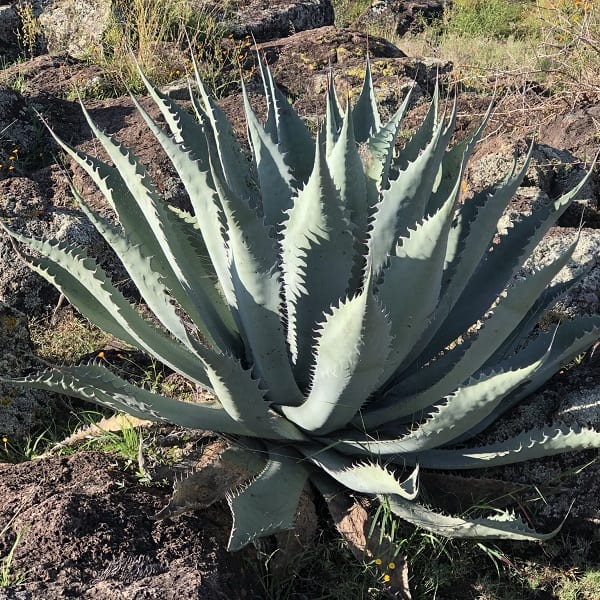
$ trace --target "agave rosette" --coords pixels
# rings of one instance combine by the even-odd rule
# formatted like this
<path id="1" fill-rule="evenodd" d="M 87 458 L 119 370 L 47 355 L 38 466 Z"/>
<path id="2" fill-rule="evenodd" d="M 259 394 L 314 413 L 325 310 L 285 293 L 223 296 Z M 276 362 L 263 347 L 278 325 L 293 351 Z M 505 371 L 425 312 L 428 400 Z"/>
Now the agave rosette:
<path id="1" fill-rule="evenodd" d="M 468 442 L 599 337 L 600 316 L 579 317 L 562 323 L 556 331 L 536 332 L 537 321 L 578 279 L 559 284 L 550 283 L 573 254 L 576 241 L 554 262 L 524 278 L 513 277 L 583 185 L 515 222 L 495 243 L 497 223 L 528 169 L 529 157 L 520 169 L 515 164 L 502 183 L 458 202 L 464 167 L 485 125 L 451 148 L 457 105 L 441 116 L 437 89 L 423 124 L 399 152 L 394 146 L 410 97 L 385 125 L 380 122 L 368 61 L 363 88 L 354 107 L 342 110 L 332 84 L 328 89 L 326 118 L 316 140 L 273 81 L 269 69 L 260 65 L 269 112 L 265 124 L 258 120 L 243 91 L 252 161 L 246 159 L 226 118 L 196 75 L 192 115 L 146 82 L 168 128 L 162 129 L 136 101 L 136 106 L 174 166 L 189 196 L 190 212 L 175 210 L 164 202 L 132 151 L 100 130 L 85 111 L 92 132 L 108 153 L 112 165 L 56 141 L 99 187 L 116 214 L 118 225 L 101 216 L 73 189 L 83 211 L 119 257 L 159 325 L 143 316 L 121 293 L 98 264 L 80 248 L 62 242 L 34 240 L 9 230 L 14 238 L 37 252 L 26 259 L 31 268 L 53 283 L 90 321 L 214 394 L 213 402 L 197 404 L 169 398 L 132 384 L 99 363 L 59 367 L 9 381 L 81 397 L 134 415 L 234 435 L 247 452 L 259 451 L 266 458 L 253 480 L 229 496 L 234 522 L 229 547 L 236 550 L 260 536 L 293 526 L 299 497 L 308 479 L 326 494 L 342 489 L 386 499 L 393 511 L 406 520 L 448 536 L 545 539 L 510 512 L 472 519 L 444 516 L 418 503 L 418 468 L 459 470 L 492 466 L 600 446 L 600 434 L 593 429 L 537 428 L 501 443 L 480 447 Z"/>

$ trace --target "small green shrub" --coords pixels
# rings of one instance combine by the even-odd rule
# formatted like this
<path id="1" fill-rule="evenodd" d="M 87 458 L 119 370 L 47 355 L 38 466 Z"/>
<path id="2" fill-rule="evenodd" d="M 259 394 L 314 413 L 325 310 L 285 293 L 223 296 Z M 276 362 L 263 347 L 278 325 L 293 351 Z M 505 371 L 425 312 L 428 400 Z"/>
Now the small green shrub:
<path id="1" fill-rule="evenodd" d="M 28 59 L 33 58 L 40 46 L 40 39 L 41 29 L 36 17 L 33 2 L 30 0 L 19 0 L 16 4 L 16 8 L 20 23 L 20 27 L 17 32 L 17 36 L 21 51 L 22 56 Z"/>
<path id="2" fill-rule="evenodd" d="M 570 106 L 582 97 L 586 102 L 600 99 L 600 4 L 591 0 L 540 0 L 537 4 L 536 10 L 530 13 L 530 19 L 534 21 L 539 31 L 539 45 L 537 52 L 541 66 L 548 74 L 555 89 L 568 93 Z"/>
<path id="3" fill-rule="evenodd" d="M 218 5 L 203 4 L 196 6 L 187 0 L 121 0 L 113 3 L 112 16 L 109 26 L 104 33 L 102 46 L 89 49 L 89 60 L 103 68 L 110 83 L 97 91 L 102 95 L 106 95 L 106 87 L 111 88 L 116 95 L 130 90 L 139 94 L 145 88 L 138 71 L 139 64 L 148 78 L 154 85 L 162 85 L 188 75 L 191 67 L 186 36 L 183 32 L 188 31 L 191 48 L 203 78 L 217 96 L 229 90 L 239 77 L 238 62 L 243 62 L 247 49 L 246 40 L 236 41 L 226 41 L 227 30 L 223 20 L 234 5 L 230 2 Z M 88 96 L 94 91 L 88 91 Z"/>
<path id="4" fill-rule="evenodd" d="M 527 9 L 526 4 L 517 0 L 455 0 L 445 14 L 445 24 L 444 29 L 448 33 L 473 37 L 484 37 L 501 39 L 521 35 L 527 32 L 523 29 L 523 17 Z"/>
<path id="5" fill-rule="evenodd" d="M 335 19 L 335 25 L 338 27 L 353 27 L 360 15 L 371 6 L 372 2 L 369 0 L 333 0 Z"/>

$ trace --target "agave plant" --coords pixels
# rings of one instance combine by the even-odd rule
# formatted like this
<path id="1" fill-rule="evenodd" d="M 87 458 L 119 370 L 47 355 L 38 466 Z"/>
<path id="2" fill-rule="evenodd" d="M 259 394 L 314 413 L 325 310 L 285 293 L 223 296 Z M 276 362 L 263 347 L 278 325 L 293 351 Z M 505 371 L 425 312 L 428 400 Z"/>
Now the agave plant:
<path id="1" fill-rule="evenodd" d="M 11 382 L 73 395 L 142 417 L 229 434 L 249 452 L 264 457 L 256 476 L 229 496 L 234 522 L 228 548 L 236 550 L 259 537 L 293 526 L 300 494 L 309 479 L 326 495 L 343 489 L 385 500 L 400 518 L 447 536 L 545 539 L 510 512 L 470 519 L 441 514 L 418 503 L 418 469 L 454 470 L 491 467 L 563 452 L 600 447 L 600 432 L 561 426 L 533 429 L 511 439 L 481 447 L 468 442 L 600 336 L 600 316 L 574 318 L 547 332 L 536 327 L 540 318 L 579 278 L 560 284 L 550 283 L 572 255 L 577 241 L 553 263 L 523 278 L 514 275 L 582 186 L 525 216 L 497 239 L 497 223 L 528 169 L 529 156 L 521 168 L 513 167 L 502 183 L 459 202 L 463 169 L 485 125 L 451 148 L 457 105 L 442 111 L 437 89 L 424 122 L 400 152 L 394 147 L 409 97 L 385 125 L 380 120 L 368 61 L 363 87 L 355 106 L 342 109 L 330 81 L 324 123 L 315 139 L 260 63 L 269 114 L 262 125 L 243 91 L 252 161 L 247 161 L 224 114 L 196 75 L 192 114 L 145 82 L 169 130 L 161 128 L 136 101 L 136 107 L 171 161 L 189 195 L 189 213 L 166 205 L 132 151 L 101 131 L 84 110 L 91 129 L 110 157 L 111 165 L 56 140 L 97 185 L 113 208 L 119 224 L 97 215 L 74 188 L 73 193 L 85 213 L 118 256 L 156 319 L 145 318 L 121 293 L 98 264 L 80 248 L 62 242 L 31 239 L 7 229 L 11 236 L 36 252 L 25 258 L 30 267 L 55 285 L 90 321 L 214 394 L 213 402 L 193 403 L 169 398 L 132 384 L 99 363 L 57 367 Z"/>

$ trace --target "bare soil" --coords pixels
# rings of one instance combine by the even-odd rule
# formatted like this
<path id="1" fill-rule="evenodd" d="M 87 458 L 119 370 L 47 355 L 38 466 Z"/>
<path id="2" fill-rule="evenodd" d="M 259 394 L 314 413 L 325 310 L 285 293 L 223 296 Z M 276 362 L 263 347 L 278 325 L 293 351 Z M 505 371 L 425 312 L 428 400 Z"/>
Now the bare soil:
<path id="1" fill-rule="evenodd" d="M 141 485 L 119 460 L 112 456 L 96 452 L 80 452 L 71 456 L 53 457 L 17 464 L 0 464 L 0 477 L 3 483 L 0 504 L 0 523 L 3 527 L 10 523 L 9 531 L 0 538 L 0 556 L 7 556 L 21 531 L 23 536 L 16 545 L 9 573 L 12 578 L 25 577 L 22 584 L 0 591 L 0 599 L 76 598 L 125 600 L 130 599 L 200 599 L 205 600 L 257 598 L 256 572 L 252 570 L 252 552 L 229 553 L 225 550 L 230 522 L 228 510 L 224 503 L 203 511 L 160 521 L 153 520 L 153 515 L 166 504 L 171 492 L 171 486 Z"/>

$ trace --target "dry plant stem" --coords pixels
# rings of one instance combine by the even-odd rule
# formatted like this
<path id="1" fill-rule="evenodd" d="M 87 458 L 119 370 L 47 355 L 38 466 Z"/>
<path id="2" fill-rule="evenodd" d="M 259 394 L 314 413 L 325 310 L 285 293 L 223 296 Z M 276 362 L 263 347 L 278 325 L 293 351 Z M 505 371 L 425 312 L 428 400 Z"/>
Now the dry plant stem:
<path id="1" fill-rule="evenodd" d="M 408 580 L 408 564 L 405 556 L 395 556 L 395 548 L 387 536 L 381 534 L 379 526 L 373 524 L 373 519 L 367 511 L 368 502 L 353 499 L 347 494 L 339 493 L 325 496 L 328 508 L 338 531 L 348 543 L 349 548 L 359 562 L 372 562 L 379 559 L 374 565 L 381 573 L 382 577 L 389 574 L 388 589 L 390 597 L 399 598 L 410 600 L 411 596 Z M 392 560 L 395 564 L 395 568 L 388 571 L 387 566 Z"/>
<path id="2" fill-rule="evenodd" d="M 104 417 L 99 422 L 90 424 L 80 428 L 66 439 L 56 444 L 38 458 L 45 458 L 52 455 L 65 448 L 72 447 L 92 438 L 100 438 L 108 432 L 115 433 L 127 428 L 140 427 L 147 427 L 153 425 L 152 421 L 140 419 L 130 415 L 116 414 L 110 417 Z"/>
<path id="3" fill-rule="evenodd" d="M 571 97 L 572 106 L 583 99 L 596 98 L 600 92 L 598 65 L 598 57 L 600 57 L 600 10 L 592 4 L 582 6 L 575 2 L 576 12 L 569 12 L 566 6 L 558 6 L 538 8 L 538 19 L 542 26 L 543 38 L 540 45 L 541 52 L 538 57 L 539 62 L 549 62 L 552 66 L 551 72 L 560 77 L 568 88 L 567 92 Z"/>

